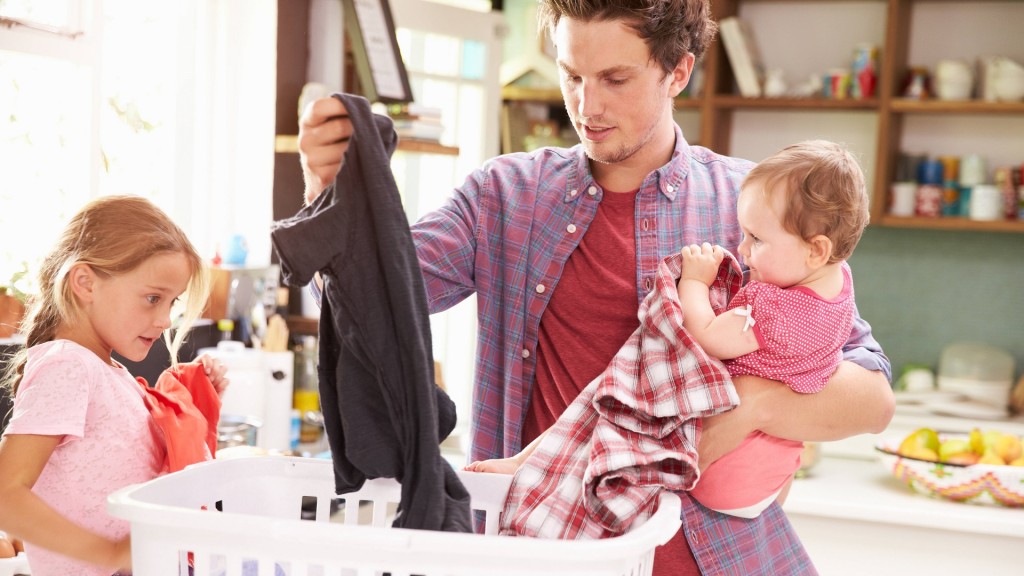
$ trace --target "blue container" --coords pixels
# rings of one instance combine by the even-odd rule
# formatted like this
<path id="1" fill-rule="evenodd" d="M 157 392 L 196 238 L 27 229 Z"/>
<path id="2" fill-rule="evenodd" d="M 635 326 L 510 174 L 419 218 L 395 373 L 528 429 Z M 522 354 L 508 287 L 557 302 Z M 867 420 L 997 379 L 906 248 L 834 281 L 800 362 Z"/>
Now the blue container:
<path id="1" fill-rule="evenodd" d="M 941 186 L 943 184 L 944 168 L 942 162 L 936 159 L 927 159 L 919 165 L 918 172 L 918 182 L 921 184 L 932 184 Z"/>

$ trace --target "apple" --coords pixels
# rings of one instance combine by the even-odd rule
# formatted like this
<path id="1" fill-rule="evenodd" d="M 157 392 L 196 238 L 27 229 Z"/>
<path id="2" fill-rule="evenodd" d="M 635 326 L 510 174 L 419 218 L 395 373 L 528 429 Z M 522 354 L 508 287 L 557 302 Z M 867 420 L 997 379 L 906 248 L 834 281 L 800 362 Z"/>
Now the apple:
<path id="1" fill-rule="evenodd" d="M 1014 461 L 1022 455 L 1022 446 L 1020 437 L 1010 434 L 1002 434 L 995 442 L 992 449 L 1007 463 Z"/>
<path id="2" fill-rule="evenodd" d="M 940 443 L 938 434 L 934 429 L 928 428 L 920 428 L 909 435 L 903 440 L 896 451 L 902 455 L 910 457 L 933 461 L 938 461 L 939 457 Z"/>
<path id="3" fill-rule="evenodd" d="M 1005 465 L 1006 463 L 993 449 L 989 448 L 985 452 L 978 461 L 978 464 Z"/>
<path id="4" fill-rule="evenodd" d="M 968 439 L 958 438 L 950 438 L 941 442 L 938 454 L 941 461 L 948 461 L 950 457 L 956 455 L 964 453 L 972 453 L 971 445 Z"/>

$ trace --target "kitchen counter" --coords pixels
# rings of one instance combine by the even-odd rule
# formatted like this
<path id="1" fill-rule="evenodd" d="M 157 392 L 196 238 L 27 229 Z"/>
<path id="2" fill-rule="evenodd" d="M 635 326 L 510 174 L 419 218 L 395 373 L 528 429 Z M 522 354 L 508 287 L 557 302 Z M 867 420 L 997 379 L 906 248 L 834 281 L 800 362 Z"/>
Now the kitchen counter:
<path id="1" fill-rule="evenodd" d="M 929 497 L 914 491 L 891 476 L 879 462 L 872 459 L 825 456 L 810 472 L 808 477 L 795 480 L 784 508 L 822 576 L 844 575 L 973 574 L 993 576 L 1024 573 L 1020 550 L 1024 549 L 1024 509 L 960 503 Z"/>

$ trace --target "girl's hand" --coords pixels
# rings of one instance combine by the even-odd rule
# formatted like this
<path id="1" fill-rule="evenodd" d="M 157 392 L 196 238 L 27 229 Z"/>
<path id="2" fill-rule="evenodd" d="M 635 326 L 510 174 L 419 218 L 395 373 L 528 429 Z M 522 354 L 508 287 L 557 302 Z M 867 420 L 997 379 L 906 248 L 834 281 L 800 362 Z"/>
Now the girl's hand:
<path id="1" fill-rule="evenodd" d="M 112 550 L 110 566 L 116 567 L 118 571 L 116 574 L 131 574 L 132 569 L 130 536 L 120 541 L 112 543 Z"/>
<path id="2" fill-rule="evenodd" d="M 221 362 L 209 354 L 204 353 L 195 360 L 204 366 L 204 370 L 214 387 L 218 395 L 222 397 L 230 382 L 225 376 L 228 368 Z"/>
<path id="3" fill-rule="evenodd" d="M 705 242 L 701 245 L 694 244 L 684 247 L 681 251 L 683 263 L 680 281 L 685 280 L 697 280 L 708 286 L 712 284 L 717 276 L 720 265 L 724 258 L 724 250 L 719 246 Z"/>

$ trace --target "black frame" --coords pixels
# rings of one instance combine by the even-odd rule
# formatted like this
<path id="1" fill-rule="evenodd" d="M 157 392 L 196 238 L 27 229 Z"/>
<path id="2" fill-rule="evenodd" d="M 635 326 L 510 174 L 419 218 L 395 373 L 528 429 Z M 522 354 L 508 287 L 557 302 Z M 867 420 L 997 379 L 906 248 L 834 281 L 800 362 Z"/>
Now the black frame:
<path id="1" fill-rule="evenodd" d="M 397 44 L 394 22 L 388 0 L 343 0 L 345 27 L 350 37 L 357 73 L 364 96 L 372 102 L 395 103 L 408 103 L 414 101 L 406 67 Z M 375 68 L 375 64 L 379 66 L 379 57 L 393 60 L 398 76 L 395 80 L 400 86 L 401 94 L 387 93 L 378 81 L 378 76 L 389 72 Z M 378 10 L 384 21 L 386 30 L 364 30 L 364 24 L 360 22 L 356 3 L 361 5 L 362 14 L 367 10 Z M 368 41 L 373 48 L 384 52 L 378 55 L 377 62 L 372 62 L 368 48 Z"/>

